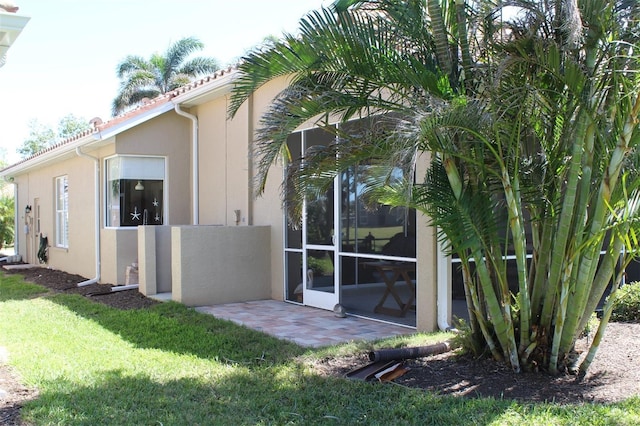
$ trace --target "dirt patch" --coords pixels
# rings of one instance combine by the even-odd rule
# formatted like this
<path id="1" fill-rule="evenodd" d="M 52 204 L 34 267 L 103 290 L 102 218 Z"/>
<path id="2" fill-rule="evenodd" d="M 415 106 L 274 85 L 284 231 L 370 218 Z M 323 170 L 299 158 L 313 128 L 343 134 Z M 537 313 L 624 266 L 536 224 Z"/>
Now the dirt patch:
<path id="1" fill-rule="evenodd" d="M 635 395 L 640 395 L 640 324 L 610 323 L 597 355 L 585 378 L 580 380 L 570 375 L 553 376 L 542 373 L 530 373 L 514 374 L 507 366 L 488 359 L 476 359 L 461 356 L 454 352 L 406 361 L 405 366 L 409 368 L 409 372 L 393 381 L 397 384 L 430 391 L 438 394 L 465 397 L 492 397 L 534 402 L 580 403 L 587 402 L 609 403 L 623 400 Z M 32 268 L 23 270 L 4 271 L 23 275 L 26 280 L 45 286 L 53 292 L 80 294 L 118 309 L 145 309 L 159 302 L 144 296 L 136 290 L 111 292 L 111 285 L 95 284 L 77 288 L 77 283 L 87 281 L 84 277 L 46 268 Z M 0 425 L 20 425 L 19 411 L 24 402 L 37 396 L 37 390 L 22 387 L 18 376 L 5 364 L 0 346 Z M 321 359 L 314 364 L 315 371 L 327 376 L 344 376 L 349 372 L 368 363 L 367 353 L 359 355 Z M 587 337 L 578 343 L 578 348 L 585 348 L 591 337 Z"/>

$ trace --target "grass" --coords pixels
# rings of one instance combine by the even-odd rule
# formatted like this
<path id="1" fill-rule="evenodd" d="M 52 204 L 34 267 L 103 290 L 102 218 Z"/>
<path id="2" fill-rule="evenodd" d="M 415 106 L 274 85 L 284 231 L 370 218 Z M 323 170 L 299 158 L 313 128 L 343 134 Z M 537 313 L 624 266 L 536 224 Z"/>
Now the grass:
<path id="1" fill-rule="evenodd" d="M 38 425 L 89 425 L 106 424 L 129 425 L 351 425 L 356 424 L 379 425 L 518 425 L 522 424 L 555 425 L 619 425 L 640 423 L 640 398 L 635 398 L 613 405 L 587 404 L 582 405 L 524 404 L 507 400 L 440 397 L 421 391 L 391 384 L 383 385 L 319 377 L 304 364 L 305 359 L 362 350 L 366 345 L 355 343 L 316 350 L 306 349 L 195 311 L 177 303 L 166 303 L 142 311 L 119 311 L 76 295 L 33 296 L 45 292 L 41 287 L 23 283 L 14 276 L 0 276 L 0 345 L 8 348 L 10 364 L 18 371 L 26 385 L 39 388 L 39 396 L 22 408 L 23 420 Z M 394 346 L 436 340 L 443 336 L 433 335 L 391 339 L 383 344 Z"/>

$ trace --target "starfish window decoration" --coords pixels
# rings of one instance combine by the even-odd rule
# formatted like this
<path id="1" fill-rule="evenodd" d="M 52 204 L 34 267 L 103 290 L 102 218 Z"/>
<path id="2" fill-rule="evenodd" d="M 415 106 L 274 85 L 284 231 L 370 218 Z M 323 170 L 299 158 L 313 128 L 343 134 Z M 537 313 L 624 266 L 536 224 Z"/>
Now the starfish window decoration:
<path id="1" fill-rule="evenodd" d="M 155 197 L 153 201 L 153 206 L 156 207 L 158 207 L 159 203 Z"/>
<path id="2" fill-rule="evenodd" d="M 158 213 L 156 213 L 154 217 L 154 219 L 157 223 L 158 222 L 160 221 L 160 217 Z"/>
<path id="3" fill-rule="evenodd" d="M 134 212 L 129 214 L 131 215 L 131 218 L 132 220 L 139 221 L 140 219 L 141 214 L 137 211 L 137 206 L 134 207 Z"/>

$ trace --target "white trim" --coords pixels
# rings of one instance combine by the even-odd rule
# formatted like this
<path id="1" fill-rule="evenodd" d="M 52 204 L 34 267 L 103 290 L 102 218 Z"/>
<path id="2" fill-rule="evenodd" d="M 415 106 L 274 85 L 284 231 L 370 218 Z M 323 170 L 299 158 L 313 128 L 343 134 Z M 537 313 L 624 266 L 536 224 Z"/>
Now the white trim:
<path id="1" fill-rule="evenodd" d="M 55 198 L 54 208 L 55 220 L 54 244 L 56 248 L 69 249 L 69 178 L 67 174 L 54 177 L 55 192 L 54 190 Z M 64 185 L 62 194 L 60 191 L 60 185 Z M 60 205 L 61 199 L 62 201 L 62 205 Z"/>
<path id="2" fill-rule="evenodd" d="M 239 71 L 234 70 L 224 71 L 223 74 L 216 74 L 214 79 L 189 89 L 187 85 L 184 89 L 177 89 L 177 91 L 184 90 L 184 93 L 174 96 L 171 101 L 173 104 L 188 107 L 202 104 L 231 93 L 234 81 L 239 77 Z M 197 82 L 190 84 L 197 84 Z"/>
<path id="3" fill-rule="evenodd" d="M 104 203 L 99 207 L 104 216 L 102 223 L 105 229 L 116 230 L 124 230 L 129 229 L 137 231 L 137 226 L 115 226 L 107 225 L 108 218 L 107 215 L 107 200 L 108 194 L 106 193 L 108 180 L 108 168 L 107 164 L 108 160 L 115 158 L 129 157 L 134 158 L 162 158 L 164 162 L 163 194 L 162 225 L 168 225 L 169 209 L 168 201 L 169 197 L 169 187 L 168 183 L 169 179 L 168 166 L 168 157 L 164 155 L 149 155 L 145 154 L 141 155 L 129 154 L 114 154 L 102 159 L 104 172 L 101 185 L 104 190 Z"/>
<path id="4" fill-rule="evenodd" d="M 174 109 L 173 103 L 167 101 L 154 108 L 144 112 L 137 114 L 130 118 L 119 123 L 109 126 L 108 121 L 106 124 L 106 128 L 98 132 L 99 136 L 101 140 L 106 140 L 115 136 L 154 118 Z"/>
<path id="5" fill-rule="evenodd" d="M 27 172 L 32 169 L 41 167 L 47 164 L 63 160 L 66 157 L 75 156 L 76 148 L 85 148 L 90 146 L 114 143 L 110 139 L 125 131 L 130 129 L 156 117 L 166 112 L 173 110 L 174 106 L 172 102 L 166 102 L 155 108 L 135 116 L 122 122 L 109 127 L 102 131 L 98 131 L 69 142 L 63 143 L 56 147 L 42 152 L 27 160 L 10 166 L 0 172 L 0 176 L 16 176 Z"/>

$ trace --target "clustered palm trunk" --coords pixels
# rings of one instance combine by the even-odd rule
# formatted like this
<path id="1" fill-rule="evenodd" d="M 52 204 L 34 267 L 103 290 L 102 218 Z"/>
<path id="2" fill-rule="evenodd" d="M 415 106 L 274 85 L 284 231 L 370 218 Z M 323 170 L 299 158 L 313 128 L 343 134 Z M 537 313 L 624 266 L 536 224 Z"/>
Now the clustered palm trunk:
<path id="1" fill-rule="evenodd" d="M 293 76 L 288 87 L 277 97 L 257 133 L 256 152 L 262 184 L 271 165 L 286 151 L 286 137 L 299 125 L 314 117 L 322 127 L 330 116 L 346 120 L 359 115 L 381 114 L 398 123 L 391 132 L 371 132 L 360 139 L 338 134 L 338 142 L 331 149 L 307 153 L 298 167 L 288 169 L 290 182 L 295 182 L 300 201 L 346 168 L 365 160 L 387 170 L 400 164 L 412 169 L 421 153 L 430 152 L 432 161 L 425 178 L 396 187 L 385 173 L 370 177 L 371 193 L 388 204 L 409 205 L 427 214 L 448 251 L 460 258 L 470 316 L 471 333 L 478 348 L 508 362 L 515 371 L 540 368 L 555 372 L 567 368 L 586 371 L 597 348 L 626 265 L 637 253 L 638 212 L 640 189 L 636 149 L 640 136 L 637 126 L 640 103 L 639 64 L 640 10 L 636 2 L 621 0 L 520 1 L 510 11 L 491 1 L 383 0 L 373 1 L 339 0 L 332 9 L 314 13 L 302 20 L 300 36 L 288 36 L 267 51 L 249 54 L 240 68 L 243 73 L 234 92 L 231 114 L 263 83 L 280 76 Z M 572 357 L 573 347 L 604 295 L 610 294 L 591 349 L 579 366 Z M 516 276 L 508 274 L 507 262 L 516 263 Z"/>

